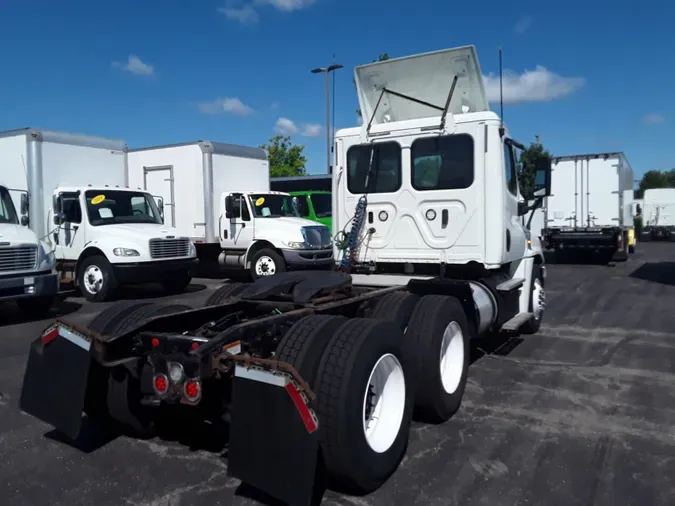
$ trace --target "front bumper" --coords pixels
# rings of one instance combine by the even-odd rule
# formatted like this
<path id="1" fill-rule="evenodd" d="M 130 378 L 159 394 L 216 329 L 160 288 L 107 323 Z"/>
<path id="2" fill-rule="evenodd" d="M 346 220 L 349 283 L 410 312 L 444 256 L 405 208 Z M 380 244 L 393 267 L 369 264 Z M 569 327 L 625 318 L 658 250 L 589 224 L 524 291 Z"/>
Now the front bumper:
<path id="1" fill-rule="evenodd" d="M 162 261 L 131 263 L 111 264 L 116 280 L 122 284 L 133 284 L 155 282 L 161 281 L 176 275 L 183 275 L 187 270 L 193 277 L 198 261 L 196 257 L 191 259 L 169 260 Z"/>
<path id="2" fill-rule="evenodd" d="M 0 301 L 13 300 L 22 298 L 55 296 L 59 288 L 58 275 L 49 271 L 45 272 L 31 273 L 9 277 L 0 277 Z"/>
<path id="3" fill-rule="evenodd" d="M 314 267 L 322 267 L 334 265 L 334 261 L 333 248 L 328 249 L 314 250 L 301 250 L 283 249 L 281 250 L 287 265 L 290 269 L 296 268 L 303 269 L 310 269 Z"/>

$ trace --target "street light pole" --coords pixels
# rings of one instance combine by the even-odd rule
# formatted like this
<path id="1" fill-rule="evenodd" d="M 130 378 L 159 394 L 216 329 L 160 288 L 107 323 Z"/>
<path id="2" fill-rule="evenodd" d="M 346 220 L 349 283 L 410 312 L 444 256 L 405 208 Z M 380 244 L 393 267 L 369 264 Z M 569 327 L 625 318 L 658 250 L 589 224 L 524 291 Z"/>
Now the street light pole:
<path id="1" fill-rule="evenodd" d="M 330 115 L 330 95 L 329 74 L 333 71 L 344 67 L 338 64 L 334 64 L 326 68 L 314 68 L 311 72 L 315 74 L 321 73 L 325 73 L 325 77 L 326 121 L 326 146 L 327 168 L 327 173 L 330 173 L 331 165 L 331 148 Z"/>

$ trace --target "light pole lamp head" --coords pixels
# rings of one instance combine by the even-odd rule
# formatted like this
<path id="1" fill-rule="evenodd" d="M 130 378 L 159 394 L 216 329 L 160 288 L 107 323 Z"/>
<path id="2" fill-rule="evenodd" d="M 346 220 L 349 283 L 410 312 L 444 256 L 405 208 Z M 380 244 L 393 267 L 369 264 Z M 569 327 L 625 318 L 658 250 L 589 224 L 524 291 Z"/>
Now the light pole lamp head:
<path id="1" fill-rule="evenodd" d="M 327 69 L 325 68 L 316 68 L 312 70 L 311 69 L 311 73 L 318 74 L 318 73 L 327 72 Z"/>

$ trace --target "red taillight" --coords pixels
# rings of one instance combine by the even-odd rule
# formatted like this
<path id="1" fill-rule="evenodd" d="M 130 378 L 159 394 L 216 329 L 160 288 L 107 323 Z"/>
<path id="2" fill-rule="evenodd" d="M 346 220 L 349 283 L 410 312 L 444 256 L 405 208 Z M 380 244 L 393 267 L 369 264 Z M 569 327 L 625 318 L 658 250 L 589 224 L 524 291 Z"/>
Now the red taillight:
<path id="1" fill-rule="evenodd" d="M 193 343 L 192 343 L 191 347 L 193 350 L 198 348 L 199 347 L 199 343 L 195 342 Z"/>
<path id="2" fill-rule="evenodd" d="M 159 344 L 159 339 L 155 338 L 153 338 L 151 342 L 153 348 L 154 347 L 158 347 L 160 343 Z"/>
<path id="3" fill-rule="evenodd" d="M 184 394 L 188 401 L 193 402 L 199 399 L 201 395 L 201 386 L 199 381 L 188 381 L 184 387 Z"/>
<path id="4" fill-rule="evenodd" d="M 167 376 L 163 374 L 156 374 L 153 379 L 153 385 L 155 392 L 159 395 L 163 395 L 167 393 L 168 389 L 169 382 Z"/>

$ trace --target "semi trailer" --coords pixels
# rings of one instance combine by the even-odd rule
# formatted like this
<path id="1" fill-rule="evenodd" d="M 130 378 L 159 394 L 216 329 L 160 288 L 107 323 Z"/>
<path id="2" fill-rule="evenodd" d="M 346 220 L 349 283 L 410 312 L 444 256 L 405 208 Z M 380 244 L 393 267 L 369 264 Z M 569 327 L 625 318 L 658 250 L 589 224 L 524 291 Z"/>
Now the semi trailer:
<path id="1" fill-rule="evenodd" d="M 132 434 L 149 435 L 175 410 L 184 410 L 201 419 L 229 426 L 228 473 L 291 505 L 310 505 L 318 475 L 351 492 L 375 491 L 396 470 L 405 454 L 412 418 L 433 424 L 444 422 L 459 410 L 467 381 L 470 340 L 495 332 L 532 334 L 538 332 L 544 315 L 546 270 L 541 248 L 522 221 L 550 192 L 551 159 L 538 160 L 533 194 L 523 195 L 519 189 L 514 152 L 525 148 L 511 137 L 497 114 L 490 111 L 475 48 L 468 46 L 359 66 L 354 70 L 365 125 L 337 131 L 333 195 L 335 227 L 345 231 L 343 240 L 334 246 L 340 270 L 287 272 L 245 284 L 228 282 L 212 294 L 204 307 L 170 306 L 147 303 L 117 303 L 96 316 L 86 328 L 59 318 L 32 342 L 21 395 L 20 408 L 74 438 L 79 432 L 83 412 L 101 423 L 124 427 Z"/>
<path id="2" fill-rule="evenodd" d="M 642 206 L 642 220 L 641 241 L 659 240 L 671 241 L 675 239 L 675 188 L 658 188 L 656 189 L 648 189 L 644 191 Z"/>
<path id="3" fill-rule="evenodd" d="M 634 181 L 633 170 L 623 152 L 555 156 L 552 161 L 552 183 L 551 195 L 545 201 L 545 244 L 555 252 L 556 258 L 567 258 L 570 253 L 593 254 L 599 253 L 607 259 L 627 260 L 630 252 L 629 240 L 633 235 L 636 206 L 634 202 Z"/>
<path id="4" fill-rule="evenodd" d="M 2 178 L 9 186 L 27 192 L 27 224 L 40 241 L 45 241 L 54 256 L 61 290 L 79 288 L 85 298 L 90 301 L 115 300 L 121 285 L 147 282 L 160 282 L 169 292 L 180 293 L 189 285 L 196 262 L 195 250 L 188 237 L 178 237 L 176 229 L 163 223 L 163 211 L 148 192 L 129 189 L 127 177 L 127 148 L 125 142 L 101 138 L 28 128 L 0 132 L 0 158 L 2 162 Z"/>
<path id="5" fill-rule="evenodd" d="M 300 217 L 296 203 L 288 193 L 271 191 L 267 153 L 261 148 L 206 141 L 196 141 L 178 144 L 130 149 L 128 162 L 131 185 L 140 187 L 161 197 L 171 211 L 167 216 L 171 225 L 177 227 L 180 234 L 189 236 L 195 244 L 201 266 L 218 265 L 228 270 L 247 272 L 252 279 L 296 269 L 328 269 L 334 267 L 332 243 L 329 228 Z"/>

